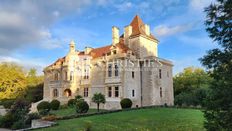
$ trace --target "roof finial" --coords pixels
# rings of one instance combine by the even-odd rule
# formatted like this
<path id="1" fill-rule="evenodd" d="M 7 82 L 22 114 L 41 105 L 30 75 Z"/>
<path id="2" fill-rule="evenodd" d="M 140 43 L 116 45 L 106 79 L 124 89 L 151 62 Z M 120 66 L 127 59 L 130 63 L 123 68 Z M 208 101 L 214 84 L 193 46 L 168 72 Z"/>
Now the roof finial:
<path id="1" fill-rule="evenodd" d="M 70 45 L 70 52 L 75 52 L 75 44 L 74 40 L 71 40 Z"/>

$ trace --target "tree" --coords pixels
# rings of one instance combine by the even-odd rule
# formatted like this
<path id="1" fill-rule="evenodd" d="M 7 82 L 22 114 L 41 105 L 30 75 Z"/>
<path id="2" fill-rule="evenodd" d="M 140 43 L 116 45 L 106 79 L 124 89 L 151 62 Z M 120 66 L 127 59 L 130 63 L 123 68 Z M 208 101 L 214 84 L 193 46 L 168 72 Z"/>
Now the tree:
<path id="1" fill-rule="evenodd" d="M 184 69 L 183 72 L 178 73 L 173 79 L 174 83 L 174 92 L 175 96 L 179 95 L 180 93 L 187 92 L 191 92 L 196 89 L 199 88 L 208 88 L 209 84 L 212 79 L 204 70 L 200 68 L 188 67 Z"/>
<path id="2" fill-rule="evenodd" d="M 92 101 L 97 104 L 97 109 L 99 113 L 99 107 L 100 103 L 103 103 L 104 104 L 106 100 L 105 101 L 105 96 L 103 94 L 99 93 L 95 93 L 93 97 L 92 96 Z"/>
<path id="3" fill-rule="evenodd" d="M 7 63 L 0 63 L 0 99 L 13 99 L 17 97 L 18 96 L 23 93 L 23 92 L 26 88 L 26 79 L 25 74 L 22 68 L 22 67 L 15 65 L 17 64 Z"/>
<path id="4" fill-rule="evenodd" d="M 232 4 L 232 0 L 217 0 L 216 4 L 212 4 L 204 9 L 207 14 L 206 21 L 205 20 L 206 30 L 212 39 L 219 44 L 220 47 L 215 49 L 210 50 L 201 60 L 202 64 L 209 70 L 209 72 L 213 79 L 210 86 L 210 92 L 206 100 L 206 109 L 204 113 L 206 119 L 205 126 L 207 130 L 232 130 L 232 123 L 231 125 L 232 118 L 232 61 Z"/>

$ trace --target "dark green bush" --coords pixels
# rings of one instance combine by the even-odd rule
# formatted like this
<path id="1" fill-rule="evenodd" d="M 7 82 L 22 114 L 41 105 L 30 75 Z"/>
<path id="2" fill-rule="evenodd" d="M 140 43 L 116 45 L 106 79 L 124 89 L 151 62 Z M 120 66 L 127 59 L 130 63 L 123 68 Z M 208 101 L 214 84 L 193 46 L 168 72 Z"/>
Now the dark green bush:
<path id="1" fill-rule="evenodd" d="M 52 100 L 50 103 L 51 109 L 54 110 L 58 110 L 60 106 L 60 101 L 56 100 Z"/>
<path id="2" fill-rule="evenodd" d="M 15 130 L 19 129 L 22 129 L 26 127 L 25 123 L 23 119 L 20 120 L 15 122 L 14 122 L 12 126 L 11 125 L 11 129 Z"/>
<path id="3" fill-rule="evenodd" d="M 8 112 L 5 116 L 1 116 L 0 119 L 0 127 L 5 128 L 11 128 L 11 127 L 15 121 L 17 119 L 15 119 L 13 114 L 9 113 Z"/>
<path id="4" fill-rule="evenodd" d="M 30 125 L 32 120 L 36 119 L 40 119 L 41 118 L 39 114 L 37 113 L 31 113 L 27 115 L 25 123 L 28 125 Z"/>
<path id="5" fill-rule="evenodd" d="M 16 99 L 3 99 L 1 102 L 1 104 L 5 107 L 3 108 L 10 109 L 10 107 L 14 104 L 15 100 Z"/>
<path id="6" fill-rule="evenodd" d="M 74 97 L 76 98 L 74 99 L 78 100 L 84 98 L 80 95 L 78 95 Z"/>
<path id="7" fill-rule="evenodd" d="M 26 100 L 22 99 L 17 99 L 11 107 L 10 109 L 5 116 L 1 117 L 0 122 L 0 126 L 4 128 L 19 129 L 24 128 L 26 127 L 25 120 L 27 115 L 29 111 L 29 107 L 30 107 L 28 102 Z"/>
<path id="8" fill-rule="evenodd" d="M 76 104 L 77 100 L 75 99 L 70 99 L 68 102 L 68 106 L 70 107 L 74 107 Z"/>
<path id="9" fill-rule="evenodd" d="M 132 102 L 129 98 L 125 98 L 120 101 L 120 102 L 122 109 L 129 108 L 133 107 L 132 106 Z"/>
<path id="10" fill-rule="evenodd" d="M 87 113 L 89 109 L 89 105 L 87 104 L 88 103 L 83 100 L 78 100 L 76 103 L 76 112 L 79 113 Z"/>
<path id="11" fill-rule="evenodd" d="M 43 115 L 47 115 L 49 112 L 51 108 L 50 103 L 46 101 L 44 101 L 40 102 L 37 106 L 37 109 L 40 114 Z"/>

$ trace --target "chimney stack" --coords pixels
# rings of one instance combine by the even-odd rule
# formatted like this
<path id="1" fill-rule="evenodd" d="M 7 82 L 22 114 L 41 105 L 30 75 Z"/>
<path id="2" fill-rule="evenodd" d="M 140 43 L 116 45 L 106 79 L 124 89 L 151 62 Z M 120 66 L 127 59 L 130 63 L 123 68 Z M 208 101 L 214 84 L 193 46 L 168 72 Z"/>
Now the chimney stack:
<path id="1" fill-rule="evenodd" d="M 113 26 L 112 29 L 112 44 L 115 45 L 115 44 L 119 43 L 119 28 L 115 26 Z"/>
<path id="2" fill-rule="evenodd" d="M 150 34 L 150 29 L 149 25 L 145 24 L 144 23 L 143 27 L 146 34 L 147 35 L 149 36 Z"/>
<path id="3" fill-rule="evenodd" d="M 132 27 L 133 26 L 129 25 L 125 27 L 124 30 L 124 38 L 127 38 L 125 39 L 129 38 L 129 37 L 132 33 Z"/>

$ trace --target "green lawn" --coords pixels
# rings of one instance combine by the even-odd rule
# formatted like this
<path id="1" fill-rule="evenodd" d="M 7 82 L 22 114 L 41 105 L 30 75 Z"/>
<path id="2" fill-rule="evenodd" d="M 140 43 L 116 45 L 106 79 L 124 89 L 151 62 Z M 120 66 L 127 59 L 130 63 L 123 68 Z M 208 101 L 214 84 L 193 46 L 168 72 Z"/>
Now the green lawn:
<path id="1" fill-rule="evenodd" d="M 67 116 L 76 114 L 76 112 L 75 108 L 74 108 L 66 107 L 68 108 L 60 109 L 55 111 L 51 111 L 51 113 L 56 115 L 57 116 Z M 92 113 L 97 112 L 97 109 L 89 109 L 88 113 Z M 103 111 L 105 110 L 101 110 L 99 111 Z"/>
<path id="2" fill-rule="evenodd" d="M 152 131 L 156 130 L 160 131 L 160 130 L 188 131 L 198 131 L 204 130 L 203 125 L 204 118 L 203 114 L 200 110 L 190 109 L 185 109 L 165 108 L 155 108 L 151 109 L 145 109 L 121 112 L 88 117 L 57 121 L 58 125 L 53 127 L 41 129 L 39 130 L 50 131 L 79 131 L 84 130 L 86 123 L 91 123 L 93 131 L 135 131 L 133 130 L 142 131 Z"/>

